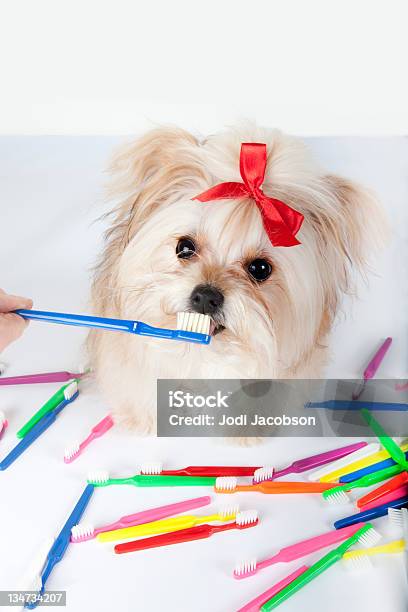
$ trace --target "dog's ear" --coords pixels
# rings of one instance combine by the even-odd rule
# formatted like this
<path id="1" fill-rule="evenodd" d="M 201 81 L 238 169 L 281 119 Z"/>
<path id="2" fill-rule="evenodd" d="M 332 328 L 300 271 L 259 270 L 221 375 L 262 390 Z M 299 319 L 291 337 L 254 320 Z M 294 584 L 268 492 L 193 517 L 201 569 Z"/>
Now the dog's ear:
<path id="1" fill-rule="evenodd" d="M 122 148 L 114 157 L 110 167 L 112 180 L 108 188 L 108 195 L 119 202 L 111 213 L 114 217 L 113 233 L 119 234 L 123 247 L 154 210 L 184 195 L 192 198 L 202 186 L 208 184 L 208 178 L 200 161 L 198 141 L 186 131 L 176 128 L 159 128 L 151 131 L 136 141 Z"/>
<path id="2" fill-rule="evenodd" d="M 200 159 L 200 149 L 198 141 L 190 134 L 178 128 L 160 128 L 151 131 L 139 139 L 120 149 L 114 157 L 109 170 L 112 178 L 108 186 L 108 196 L 110 201 L 114 200 L 115 206 L 106 216 L 109 221 L 109 228 L 105 235 L 106 242 L 100 259 L 95 269 L 92 294 L 94 304 L 103 315 L 105 305 L 110 302 L 106 296 L 114 285 L 118 261 L 130 240 L 150 215 L 160 207 L 165 206 L 181 197 L 193 197 L 208 187 L 210 180 Z"/>
<path id="3" fill-rule="evenodd" d="M 370 260 L 385 244 L 389 235 L 389 226 L 384 212 L 374 194 L 352 181 L 333 175 L 323 176 L 318 198 L 306 214 L 308 221 L 313 227 L 321 264 L 324 269 L 324 278 L 326 297 L 326 321 L 332 320 L 337 310 L 337 306 L 341 293 L 353 292 L 353 276 L 356 270 L 364 274 L 369 268 Z"/>

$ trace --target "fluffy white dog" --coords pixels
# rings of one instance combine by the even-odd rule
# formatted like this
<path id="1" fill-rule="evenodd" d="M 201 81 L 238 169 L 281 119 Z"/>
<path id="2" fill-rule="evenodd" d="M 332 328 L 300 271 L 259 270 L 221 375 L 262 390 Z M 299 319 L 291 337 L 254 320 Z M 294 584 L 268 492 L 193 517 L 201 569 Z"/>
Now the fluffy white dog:
<path id="1" fill-rule="evenodd" d="M 277 131 L 247 125 L 220 133 L 201 141 L 180 129 L 156 129 L 120 151 L 112 165 L 113 178 L 111 192 L 117 203 L 111 213 L 111 225 L 93 283 L 92 300 L 93 312 L 101 316 L 141 320 L 153 325 L 175 329 L 177 312 L 192 311 L 209 314 L 214 322 L 214 337 L 208 346 L 139 337 L 106 331 L 91 332 L 89 340 L 91 359 L 100 384 L 108 398 L 115 418 L 142 433 L 155 430 L 156 380 L 162 378 L 318 378 L 327 360 L 327 339 L 343 293 L 351 290 L 354 270 L 364 270 L 369 255 L 380 243 L 384 226 L 383 216 L 373 196 L 353 182 L 327 173 L 315 163 L 304 143 Z M 300 243 L 295 246 L 273 246 L 265 228 L 263 216 L 252 197 L 238 197 L 204 202 L 193 199 L 202 192 L 225 181 L 243 182 L 240 173 L 240 149 L 243 142 L 265 143 L 267 154 L 265 178 L 261 187 L 265 195 L 278 199 L 303 215 L 304 220 L 296 236 Z"/>

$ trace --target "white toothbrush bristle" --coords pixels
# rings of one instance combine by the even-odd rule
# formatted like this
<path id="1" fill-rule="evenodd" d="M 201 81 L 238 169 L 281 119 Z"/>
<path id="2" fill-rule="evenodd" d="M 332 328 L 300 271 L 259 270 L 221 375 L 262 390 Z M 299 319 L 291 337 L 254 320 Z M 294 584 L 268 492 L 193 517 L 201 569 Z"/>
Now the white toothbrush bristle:
<path id="1" fill-rule="evenodd" d="M 3 411 L 0 410 L 0 428 L 6 421 L 6 417 Z"/>
<path id="2" fill-rule="evenodd" d="M 344 559 L 346 567 L 351 570 L 357 572 L 366 571 L 372 568 L 372 562 L 370 558 L 367 554 L 362 553 L 362 554 L 350 556 Z"/>
<path id="3" fill-rule="evenodd" d="M 177 315 L 177 329 L 192 332 L 199 333 L 207 335 L 210 333 L 211 321 L 211 317 L 205 314 L 186 312 L 178 312 Z"/>
<path id="4" fill-rule="evenodd" d="M 143 475 L 157 475 L 161 474 L 163 470 L 163 466 L 162 463 L 158 462 L 154 462 L 150 463 L 142 464 L 140 468 L 140 473 Z"/>
<path id="5" fill-rule="evenodd" d="M 241 562 L 238 564 L 236 566 L 233 574 L 235 578 L 240 579 L 255 574 L 257 569 L 257 562 L 255 558 L 250 560 Z"/>
<path id="6" fill-rule="evenodd" d="M 106 471 L 99 471 L 97 472 L 90 472 L 87 477 L 87 479 L 88 483 L 95 484 L 97 485 L 106 483 L 109 479 L 109 473 Z"/>
<path id="7" fill-rule="evenodd" d="M 344 504 L 349 502 L 349 498 L 346 492 L 342 490 L 340 491 L 336 491 L 335 489 L 331 489 L 329 494 L 323 498 L 328 502 L 334 505 L 340 504 Z"/>
<path id="8" fill-rule="evenodd" d="M 65 400 L 69 400 L 77 393 L 78 389 L 78 385 L 76 381 L 74 381 L 71 383 L 65 388 L 64 393 Z"/>
<path id="9" fill-rule="evenodd" d="M 71 541 L 75 542 L 79 542 L 84 540 L 89 539 L 93 536 L 95 530 L 94 526 L 85 524 L 79 524 L 72 527 L 71 532 Z"/>
<path id="10" fill-rule="evenodd" d="M 223 476 L 225 477 L 218 477 L 216 478 L 215 487 L 216 492 L 221 492 L 225 491 L 227 492 L 231 492 L 235 490 L 237 486 L 237 478 L 235 477 L 228 477 Z"/>
<path id="11" fill-rule="evenodd" d="M 407 518 L 406 519 L 408 522 L 408 509 L 406 508 L 396 509 L 398 508 L 388 508 L 388 517 L 391 523 L 399 528 L 403 528 L 403 520 L 404 514 Z"/>
<path id="12" fill-rule="evenodd" d="M 218 513 L 222 519 L 234 519 L 239 512 L 239 506 L 237 505 L 235 506 L 231 506 L 223 508 L 220 509 Z"/>
<path id="13" fill-rule="evenodd" d="M 258 512 L 255 510 L 246 510 L 248 511 L 239 512 L 236 517 L 235 521 L 238 526 L 243 527 L 256 524 L 258 521 Z"/>
<path id="14" fill-rule="evenodd" d="M 374 547 L 381 539 L 383 536 L 372 527 L 367 531 L 359 536 L 358 540 L 360 544 L 366 548 Z"/>
<path id="15" fill-rule="evenodd" d="M 272 480 L 274 472 L 274 467 L 265 466 L 256 470 L 253 475 L 253 479 L 254 483 L 258 483 L 269 480 Z"/>
<path id="16" fill-rule="evenodd" d="M 66 448 L 64 452 L 64 462 L 68 463 L 72 461 L 79 453 L 80 449 L 80 444 L 78 442 L 71 444 L 71 446 Z"/>

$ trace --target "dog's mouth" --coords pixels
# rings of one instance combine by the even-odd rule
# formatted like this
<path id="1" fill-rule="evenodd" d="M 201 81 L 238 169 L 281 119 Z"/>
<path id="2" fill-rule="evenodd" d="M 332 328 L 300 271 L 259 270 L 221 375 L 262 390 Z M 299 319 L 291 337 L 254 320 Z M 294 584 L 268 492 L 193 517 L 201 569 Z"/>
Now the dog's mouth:
<path id="1" fill-rule="evenodd" d="M 212 326 L 210 332 L 212 336 L 214 336 L 218 334 L 223 332 L 225 330 L 225 326 L 221 324 L 216 324 L 213 320 L 212 322 Z"/>

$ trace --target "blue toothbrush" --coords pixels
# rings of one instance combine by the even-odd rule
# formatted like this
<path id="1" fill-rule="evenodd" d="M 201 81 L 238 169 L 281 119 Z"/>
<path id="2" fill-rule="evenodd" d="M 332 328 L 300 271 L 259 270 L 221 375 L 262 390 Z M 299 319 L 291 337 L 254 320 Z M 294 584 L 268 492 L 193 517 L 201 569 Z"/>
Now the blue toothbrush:
<path id="1" fill-rule="evenodd" d="M 396 462 L 390 458 L 355 471 L 345 475 L 341 476 L 339 480 L 342 483 L 348 483 L 358 479 L 364 476 L 387 468 L 396 465 Z M 408 451 L 405 454 L 406 459 L 408 460 Z"/>
<path id="2" fill-rule="evenodd" d="M 39 421 L 31 429 L 0 463 L 0 471 L 4 471 L 6 469 L 26 450 L 30 447 L 32 443 L 44 433 L 55 421 L 60 412 L 69 404 L 73 402 L 79 395 L 77 382 L 73 381 L 64 391 L 65 399 L 53 410 L 48 413 Z"/>
<path id="3" fill-rule="evenodd" d="M 211 320 L 208 315 L 196 313 L 178 313 L 177 318 L 178 330 L 173 330 L 155 327 L 149 325 L 139 321 L 126 320 L 74 314 L 20 309 L 14 312 L 26 319 L 42 321 L 59 324 L 126 332 L 138 335 L 184 341 L 200 344 L 209 344 L 211 339 L 210 330 L 211 324 Z"/>
<path id="4" fill-rule="evenodd" d="M 326 409 L 344 411 L 357 411 L 362 409 L 366 409 L 370 411 L 408 411 L 408 404 L 404 403 L 390 402 L 372 402 L 348 400 L 326 400 L 328 401 L 316 402 L 309 402 L 305 404 L 305 408 Z"/>
<path id="5" fill-rule="evenodd" d="M 78 524 L 89 502 L 94 490 L 93 484 L 88 484 L 85 489 L 71 514 L 57 537 L 48 554 L 40 576 L 41 586 L 38 593 L 40 596 L 44 593 L 46 583 L 55 565 L 63 558 L 70 541 L 72 527 Z M 27 608 L 32 609 L 36 607 L 39 602 L 31 602 L 26 604 Z"/>
<path id="6" fill-rule="evenodd" d="M 394 508 L 399 509 L 404 507 L 408 507 L 408 495 L 403 497 L 386 503 L 373 508 L 350 516 L 339 520 L 334 523 L 335 529 L 338 529 L 362 522 L 370 521 L 377 518 L 382 517 L 388 514 L 388 508 Z"/>

